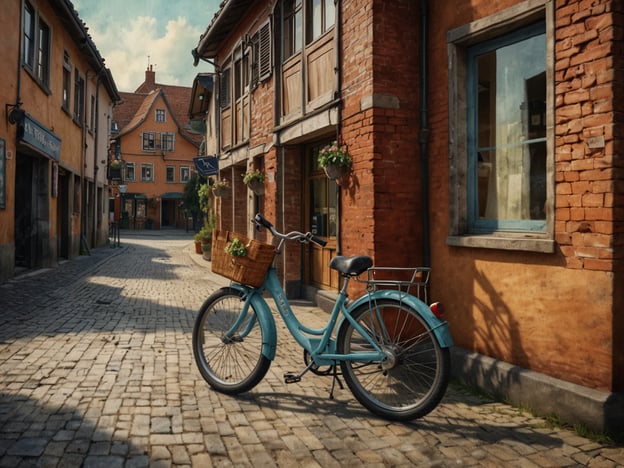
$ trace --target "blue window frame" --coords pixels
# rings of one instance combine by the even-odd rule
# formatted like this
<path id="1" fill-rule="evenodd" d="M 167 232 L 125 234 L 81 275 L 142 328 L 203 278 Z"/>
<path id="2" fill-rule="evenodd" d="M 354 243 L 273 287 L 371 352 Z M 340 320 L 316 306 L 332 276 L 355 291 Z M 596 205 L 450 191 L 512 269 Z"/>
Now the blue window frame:
<path id="1" fill-rule="evenodd" d="M 501 231 L 545 232 L 547 228 L 546 214 L 547 194 L 546 75 L 546 33 L 543 21 L 467 48 L 466 98 L 467 110 L 467 227 L 469 232 L 478 233 Z"/>

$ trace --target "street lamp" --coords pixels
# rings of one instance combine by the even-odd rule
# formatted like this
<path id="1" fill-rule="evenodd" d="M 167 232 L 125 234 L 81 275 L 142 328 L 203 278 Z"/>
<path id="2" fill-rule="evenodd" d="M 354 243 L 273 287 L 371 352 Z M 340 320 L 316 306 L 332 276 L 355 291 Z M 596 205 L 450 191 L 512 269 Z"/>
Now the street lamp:
<path id="1" fill-rule="evenodd" d="M 126 193 L 127 189 L 128 186 L 124 184 L 118 186 L 119 191 L 121 195 L 121 200 L 120 221 L 120 225 L 124 224 L 123 223 L 123 215 L 125 207 L 125 198 L 124 194 Z M 130 226 L 125 226 L 123 227 L 127 228 Z"/>

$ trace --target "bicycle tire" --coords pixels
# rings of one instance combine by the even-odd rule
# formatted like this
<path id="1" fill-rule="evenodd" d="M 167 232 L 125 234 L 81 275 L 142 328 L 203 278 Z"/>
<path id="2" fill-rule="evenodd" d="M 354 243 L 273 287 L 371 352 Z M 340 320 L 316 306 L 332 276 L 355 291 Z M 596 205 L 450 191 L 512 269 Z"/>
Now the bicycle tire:
<path id="1" fill-rule="evenodd" d="M 416 310 L 404 303 L 395 300 L 385 299 L 361 305 L 351 315 L 360 326 L 375 339 L 388 357 L 382 362 L 340 361 L 341 369 L 344 379 L 352 393 L 361 404 L 371 412 L 384 418 L 395 421 L 407 421 L 423 417 L 436 407 L 446 392 L 450 376 L 450 352 L 448 348 L 442 348 L 432 330 Z M 338 331 L 337 340 L 337 351 L 343 354 L 372 351 L 372 346 L 352 325 L 349 321 L 345 320 Z M 374 308 L 376 308 L 383 320 L 375 320 Z M 380 325 L 382 321 L 385 325 L 385 334 Z"/>
<path id="2" fill-rule="evenodd" d="M 226 333 L 231 330 L 243 310 L 243 293 L 233 288 L 222 288 L 210 296 L 201 307 L 195 321 L 192 338 L 194 358 L 201 375 L 212 388 L 222 393 L 234 395 L 248 391 L 254 387 L 264 378 L 272 361 L 262 354 L 262 346 L 265 334 L 252 306 L 250 304 L 248 315 L 236 330 L 241 332 L 227 338 Z"/>

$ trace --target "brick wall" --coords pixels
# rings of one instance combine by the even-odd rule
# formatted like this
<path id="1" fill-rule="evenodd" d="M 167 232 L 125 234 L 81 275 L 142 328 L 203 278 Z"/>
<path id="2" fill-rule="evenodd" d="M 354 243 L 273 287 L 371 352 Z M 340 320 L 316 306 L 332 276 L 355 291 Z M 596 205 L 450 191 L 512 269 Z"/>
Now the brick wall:
<path id="1" fill-rule="evenodd" d="M 619 50 L 612 41 L 623 33 L 615 23 L 615 16 L 621 17 L 621 13 L 612 12 L 613 2 L 558 1 L 556 10 L 555 75 L 555 99 L 556 103 L 555 122 L 556 143 L 555 158 L 556 196 L 555 228 L 557 241 L 565 258 L 566 266 L 572 268 L 612 271 L 616 254 L 613 235 L 617 220 L 623 220 L 622 208 L 616 207 L 614 193 L 617 180 L 622 180 L 622 167 L 618 167 L 615 149 L 621 134 L 616 122 L 615 101 L 616 72 L 614 68 L 614 52 Z"/>
<path id="2" fill-rule="evenodd" d="M 344 105 L 342 134 L 354 160 L 354 171 L 347 187 L 343 191 L 344 214 L 342 218 L 344 252 L 348 254 L 368 254 L 374 256 L 376 265 L 415 265 L 421 262 L 420 220 L 422 207 L 420 190 L 418 148 L 418 84 L 418 45 L 419 11 L 417 2 L 389 2 L 379 1 L 371 2 L 349 1 L 344 3 L 344 58 L 343 91 Z"/>

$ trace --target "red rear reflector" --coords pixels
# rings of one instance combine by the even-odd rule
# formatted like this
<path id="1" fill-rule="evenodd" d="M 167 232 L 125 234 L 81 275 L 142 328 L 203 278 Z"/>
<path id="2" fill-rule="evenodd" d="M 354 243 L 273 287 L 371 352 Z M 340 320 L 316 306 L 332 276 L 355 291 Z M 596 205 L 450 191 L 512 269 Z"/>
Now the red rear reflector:
<path id="1" fill-rule="evenodd" d="M 444 313 L 444 306 L 439 302 L 433 302 L 429 307 L 436 317 L 441 318 L 443 318 L 442 317 Z"/>

